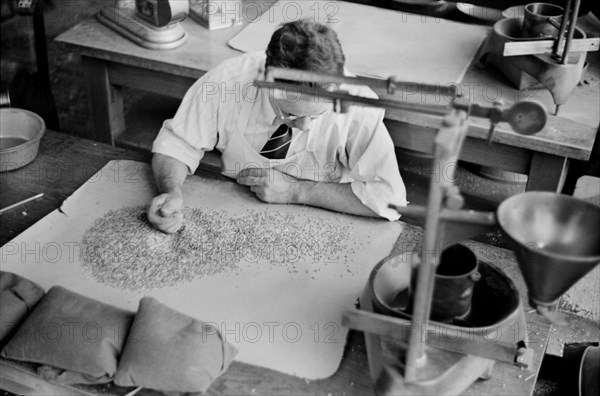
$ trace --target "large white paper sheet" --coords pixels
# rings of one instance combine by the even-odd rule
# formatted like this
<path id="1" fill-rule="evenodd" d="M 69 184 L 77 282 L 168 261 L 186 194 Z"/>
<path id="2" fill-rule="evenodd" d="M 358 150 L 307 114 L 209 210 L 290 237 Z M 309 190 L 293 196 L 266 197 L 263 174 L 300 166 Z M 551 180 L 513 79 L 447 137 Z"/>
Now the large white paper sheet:
<path id="1" fill-rule="evenodd" d="M 280 0 L 257 19 L 249 23 L 239 34 L 229 41 L 230 46 L 244 52 L 265 50 L 273 32 L 283 23 L 305 18 L 325 23 L 337 32 L 345 54 L 349 70 L 358 75 L 385 78 L 396 75 L 401 81 L 445 85 L 460 83 L 481 44 L 489 32 L 489 27 L 459 23 L 429 16 L 425 16 L 339 1 L 325 0 Z"/>
<path id="2" fill-rule="evenodd" d="M 149 164 L 128 161 L 111 161 L 64 202 L 61 208 L 50 214 L 0 249 L 0 270 L 16 273 L 34 281 L 47 290 L 54 285 L 61 285 L 76 292 L 119 307 L 135 311 L 141 297 L 148 295 L 181 312 L 218 326 L 226 338 L 240 350 L 236 360 L 311 379 L 325 378 L 336 372 L 342 357 L 347 331 L 340 323 L 342 311 L 353 306 L 365 283 L 372 267 L 389 253 L 401 231 L 401 223 L 349 216 L 318 209 L 294 205 L 267 205 L 257 199 L 245 188 L 234 183 L 191 176 L 184 183 L 186 206 L 226 211 L 230 215 L 242 214 L 250 210 L 260 211 L 268 210 L 335 220 L 351 227 L 347 260 L 331 260 L 324 266 L 322 262 L 302 261 L 297 263 L 297 274 L 262 261 L 242 263 L 236 272 L 222 273 L 166 288 L 140 292 L 120 290 L 97 282 L 81 266 L 79 248 L 83 233 L 100 217 L 111 210 L 147 204 L 156 192 Z"/>

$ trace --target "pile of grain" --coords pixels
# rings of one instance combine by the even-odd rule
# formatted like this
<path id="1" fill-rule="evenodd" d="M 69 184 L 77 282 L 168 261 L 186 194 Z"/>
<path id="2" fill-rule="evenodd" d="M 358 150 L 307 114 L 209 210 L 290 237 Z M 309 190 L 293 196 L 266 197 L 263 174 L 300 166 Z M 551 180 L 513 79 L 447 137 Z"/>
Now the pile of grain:
<path id="1" fill-rule="evenodd" d="M 298 272 L 296 264 L 300 262 L 310 262 L 324 265 L 333 262 L 347 261 L 347 242 L 350 236 L 349 226 L 333 221 L 325 221 L 303 215 L 295 215 L 266 211 L 249 211 L 242 215 L 232 217 L 221 211 L 193 208 L 184 208 L 184 226 L 175 234 L 165 234 L 152 228 L 147 219 L 145 207 L 133 207 L 110 212 L 97 220 L 84 234 L 81 246 L 81 255 L 83 266 L 97 281 L 122 289 L 135 290 L 167 287 L 202 276 L 237 270 L 241 263 L 267 263 L 283 267 L 291 273 Z"/>

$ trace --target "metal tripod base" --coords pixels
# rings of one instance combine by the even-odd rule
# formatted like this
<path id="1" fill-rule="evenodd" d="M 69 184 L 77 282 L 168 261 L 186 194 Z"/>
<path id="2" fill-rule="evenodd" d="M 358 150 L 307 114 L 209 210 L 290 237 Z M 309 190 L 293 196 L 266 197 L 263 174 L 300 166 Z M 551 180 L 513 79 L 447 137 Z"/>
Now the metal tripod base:
<path id="1" fill-rule="evenodd" d="M 370 371 L 374 384 L 375 394 L 381 395 L 459 395 L 478 379 L 490 379 L 495 362 L 530 366 L 534 350 L 525 347 L 528 337 L 524 332 L 515 333 L 515 329 L 526 329 L 525 314 L 516 288 L 510 279 L 498 268 L 482 261 L 479 266 L 482 279 L 476 284 L 473 294 L 472 311 L 466 319 L 455 324 L 431 322 L 424 327 L 413 322 L 408 327 L 398 322 L 394 323 L 381 318 L 388 317 L 392 320 L 413 319 L 407 312 L 395 309 L 395 313 L 383 309 L 384 305 L 388 307 L 399 301 L 397 295 L 409 285 L 413 270 L 411 261 L 405 254 L 381 260 L 373 270 L 360 298 L 360 311 L 369 312 L 370 326 L 362 326 L 365 322 L 351 320 L 358 315 L 345 315 L 347 326 L 365 331 L 365 340 Z M 414 333 L 418 333 L 424 345 L 424 355 L 416 361 L 415 379 L 407 380 L 406 371 L 408 350 L 406 340 Z M 483 351 L 493 344 L 494 349 Z M 462 344 L 465 348 L 455 349 Z"/>
<path id="2" fill-rule="evenodd" d="M 419 375 L 415 382 L 407 382 L 404 377 L 404 364 L 406 349 L 406 344 L 393 339 L 365 332 L 365 340 L 369 366 L 374 385 L 374 391 L 376 395 L 409 395 L 413 396 L 460 394 L 474 382 L 480 379 L 490 378 L 495 361 L 490 359 L 469 355 L 465 355 L 426 347 L 426 357 L 418 371 Z M 368 284 L 363 291 L 360 300 L 361 308 L 372 312 L 372 292 Z"/>
<path id="3" fill-rule="evenodd" d="M 124 10 L 110 6 L 104 6 L 97 14 L 99 21 L 135 43 L 145 48 L 161 50 L 177 48 L 186 42 L 188 34 L 180 23 L 174 23 L 162 28 L 152 27 L 140 20 L 129 10 Z"/>

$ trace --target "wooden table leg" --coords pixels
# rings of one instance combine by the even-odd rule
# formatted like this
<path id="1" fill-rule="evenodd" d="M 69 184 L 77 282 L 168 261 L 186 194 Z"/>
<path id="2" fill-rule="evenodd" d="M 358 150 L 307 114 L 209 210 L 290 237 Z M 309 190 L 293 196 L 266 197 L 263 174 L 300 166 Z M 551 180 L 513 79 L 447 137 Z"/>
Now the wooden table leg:
<path id="1" fill-rule="evenodd" d="M 567 158 L 539 152 L 535 152 L 532 156 L 526 188 L 527 191 L 545 191 L 560 192 L 564 183 L 569 164 L 569 159 Z"/>
<path id="2" fill-rule="evenodd" d="M 123 101 L 120 87 L 111 84 L 109 76 L 108 63 L 104 61 L 84 56 L 82 59 L 86 70 L 88 87 L 91 103 L 96 134 L 94 140 L 113 145 L 116 136 L 125 130 L 125 123 L 123 105 Z"/>

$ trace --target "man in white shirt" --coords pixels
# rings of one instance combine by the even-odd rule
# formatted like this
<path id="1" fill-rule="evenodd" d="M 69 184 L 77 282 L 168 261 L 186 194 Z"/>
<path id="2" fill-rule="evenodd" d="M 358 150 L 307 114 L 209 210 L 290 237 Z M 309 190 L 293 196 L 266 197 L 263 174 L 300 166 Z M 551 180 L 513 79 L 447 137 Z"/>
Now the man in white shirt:
<path id="1" fill-rule="evenodd" d="M 266 52 L 245 54 L 227 61 L 204 75 L 187 92 L 174 118 L 165 122 L 153 145 L 153 170 L 160 195 L 153 199 L 148 210 L 149 221 L 159 230 L 169 233 L 177 231 L 182 223 L 183 198 L 181 188 L 187 175 L 195 171 L 205 151 L 216 149 L 221 152 L 223 174 L 250 188 L 260 200 L 270 203 L 292 203 L 309 205 L 362 216 L 383 217 L 393 221 L 399 217 L 395 211 L 388 208 L 388 204 L 406 205 L 406 191 L 397 166 L 393 143 L 383 123 L 384 110 L 352 105 L 347 113 L 334 113 L 331 102 L 311 96 L 276 91 L 270 92 L 256 88 L 252 83 L 265 67 L 272 66 L 321 72 L 343 74 L 345 60 L 336 32 L 323 25 L 306 20 L 283 24 L 273 35 Z M 365 87 L 343 87 L 355 95 L 374 96 L 373 92 Z"/>

